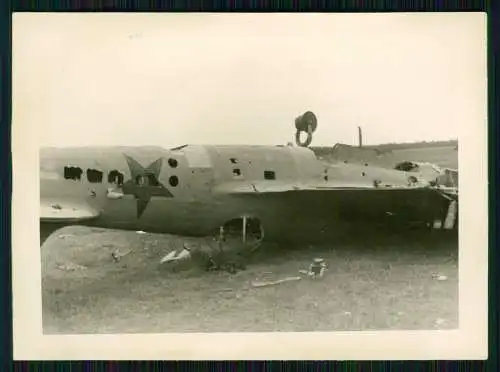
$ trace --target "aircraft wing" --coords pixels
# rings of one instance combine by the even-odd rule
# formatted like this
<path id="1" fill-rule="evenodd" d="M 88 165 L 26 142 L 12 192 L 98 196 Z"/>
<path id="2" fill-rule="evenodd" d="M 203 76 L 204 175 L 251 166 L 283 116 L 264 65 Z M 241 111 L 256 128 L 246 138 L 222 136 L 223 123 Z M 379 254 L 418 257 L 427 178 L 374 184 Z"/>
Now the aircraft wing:
<path id="1" fill-rule="evenodd" d="M 295 214 L 305 216 L 330 215 L 334 214 L 346 220 L 364 218 L 376 221 L 386 215 L 391 216 L 397 216 L 416 221 L 427 221 L 432 218 L 439 218 L 448 208 L 450 201 L 458 199 L 458 195 L 448 190 L 444 190 L 427 186 L 415 186 L 411 187 L 397 186 L 388 187 L 384 186 L 375 187 L 367 184 L 346 183 L 336 182 L 329 185 L 320 186 L 316 185 L 297 185 L 283 182 L 278 184 L 261 183 L 233 185 L 229 184 L 221 185 L 218 191 L 235 197 L 248 199 L 252 206 L 251 199 L 258 198 L 265 201 L 279 209 L 293 210 Z"/>
<path id="2" fill-rule="evenodd" d="M 92 207 L 84 201 L 76 201 L 69 199 L 61 199 L 51 198 L 51 199 L 40 200 L 40 222 L 52 222 L 71 223 L 93 219 L 99 217 L 100 212 Z"/>
<path id="3" fill-rule="evenodd" d="M 40 222 L 44 223 L 59 224 L 69 224 L 96 218 L 100 216 L 100 211 L 93 207 L 85 200 L 75 194 L 70 194 L 65 186 L 61 186 L 61 176 L 55 172 L 41 169 L 40 172 L 40 191 L 43 196 L 40 200 Z M 83 187 L 81 191 L 82 194 L 87 191 Z"/>
<path id="4" fill-rule="evenodd" d="M 330 199 L 335 198 L 341 195 L 358 197 L 362 200 L 368 200 L 372 199 L 385 200 L 389 203 L 397 202 L 398 197 L 406 199 L 408 204 L 412 200 L 416 203 L 423 199 L 428 200 L 458 200 L 458 189 L 451 187 L 409 186 L 383 186 L 375 187 L 366 183 L 338 182 L 334 184 L 321 186 L 315 185 L 303 185 L 287 183 L 283 183 L 269 184 L 265 183 L 237 184 L 226 184 L 216 188 L 216 192 L 235 195 L 289 195 L 318 197 Z"/>
<path id="5" fill-rule="evenodd" d="M 328 193 L 332 191 L 362 191 L 380 193 L 402 192 L 406 194 L 433 193 L 444 194 L 457 194 L 456 188 L 446 187 L 415 186 L 411 187 L 395 186 L 387 186 L 383 185 L 376 187 L 370 184 L 363 183 L 341 182 L 336 182 L 329 185 L 322 185 L 296 184 L 288 182 L 272 183 L 255 182 L 251 183 L 228 183 L 220 185 L 213 190 L 217 193 L 234 194 L 251 194 L 274 193 L 308 193 L 315 192 Z"/>

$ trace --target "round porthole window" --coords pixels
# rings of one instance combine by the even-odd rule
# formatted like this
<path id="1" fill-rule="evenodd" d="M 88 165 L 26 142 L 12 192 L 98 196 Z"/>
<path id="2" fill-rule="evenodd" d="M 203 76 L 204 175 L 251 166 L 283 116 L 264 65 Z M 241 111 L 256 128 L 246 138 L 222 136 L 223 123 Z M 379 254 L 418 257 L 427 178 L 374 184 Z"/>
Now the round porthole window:
<path id="1" fill-rule="evenodd" d="M 176 159 L 170 158 L 169 157 L 168 162 L 169 166 L 173 168 L 176 168 L 178 165 L 178 161 Z"/>
<path id="2" fill-rule="evenodd" d="M 179 181 L 177 176 L 171 176 L 169 179 L 169 183 L 172 187 L 176 187 L 178 185 Z"/>

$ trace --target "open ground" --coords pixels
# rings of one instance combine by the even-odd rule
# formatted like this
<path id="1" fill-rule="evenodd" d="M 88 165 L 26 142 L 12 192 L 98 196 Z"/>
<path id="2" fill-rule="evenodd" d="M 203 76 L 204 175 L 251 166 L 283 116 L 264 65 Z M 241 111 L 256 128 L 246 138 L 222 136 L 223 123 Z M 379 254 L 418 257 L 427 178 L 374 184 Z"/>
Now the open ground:
<path id="1" fill-rule="evenodd" d="M 370 236 L 361 234 L 321 247 L 283 247 L 263 245 L 249 263 L 247 269 L 234 274 L 223 272 L 206 272 L 190 265 L 174 268 L 159 261 L 171 249 L 178 249 L 189 239 L 173 236 L 73 227 L 68 227 L 53 235 L 42 248 L 43 327 L 45 333 L 126 333 L 296 331 L 335 331 L 401 329 L 446 329 L 458 327 L 458 238 L 450 232 L 436 231 L 429 233 L 409 232 L 403 236 L 382 234 Z M 323 278 L 314 280 L 306 278 L 261 288 L 253 288 L 250 282 L 300 276 L 299 270 L 307 269 L 313 258 L 319 256 L 326 260 L 328 268 Z M 110 256 L 115 249 L 127 254 L 117 263 Z"/>

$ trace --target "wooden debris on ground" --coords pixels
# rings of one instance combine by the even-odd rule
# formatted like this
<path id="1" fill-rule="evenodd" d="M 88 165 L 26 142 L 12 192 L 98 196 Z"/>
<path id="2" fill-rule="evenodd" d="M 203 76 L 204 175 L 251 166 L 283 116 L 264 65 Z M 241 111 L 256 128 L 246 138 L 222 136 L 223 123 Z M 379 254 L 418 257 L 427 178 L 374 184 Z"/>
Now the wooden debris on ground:
<path id="1" fill-rule="evenodd" d="M 116 262 L 120 261 L 122 257 L 124 257 L 129 254 L 133 252 L 133 249 L 132 249 L 128 251 L 123 253 L 121 252 L 117 249 L 118 250 L 114 250 L 111 254 L 112 259 Z"/>
<path id="2" fill-rule="evenodd" d="M 296 276 L 298 277 L 288 277 L 286 278 L 273 281 L 265 282 L 255 282 L 255 281 L 251 283 L 252 287 L 257 288 L 270 286 L 280 284 L 286 282 L 293 281 L 297 281 L 302 279 L 303 278 Z"/>
<path id="3" fill-rule="evenodd" d="M 86 270 L 87 268 L 87 267 L 80 265 L 72 263 L 61 264 L 59 263 L 55 265 L 57 266 L 56 267 L 61 270 L 67 271 Z"/>

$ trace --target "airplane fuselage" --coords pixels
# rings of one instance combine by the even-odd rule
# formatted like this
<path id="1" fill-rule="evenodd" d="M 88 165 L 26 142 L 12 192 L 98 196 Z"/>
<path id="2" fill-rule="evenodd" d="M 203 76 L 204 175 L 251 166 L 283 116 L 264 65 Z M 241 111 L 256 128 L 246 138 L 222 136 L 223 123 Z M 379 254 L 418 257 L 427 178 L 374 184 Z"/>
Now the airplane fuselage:
<path id="1" fill-rule="evenodd" d="M 429 221 L 443 213 L 448 202 L 439 195 L 430 195 L 427 189 L 417 190 L 408 184 L 410 175 L 404 172 L 365 165 L 329 164 L 319 161 L 310 149 L 290 146 L 215 146 L 189 145 L 169 150 L 157 147 L 122 147 L 41 149 L 40 166 L 41 229 L 50 232 L 60 227 L 72 224 L 129 230 L 136 230 L 194 236 L 203 236 L 216 232 L 224 223 L 244 216 L 259 219 L 264 229 L 266 238 L 277 240 L 317 240 L 333 235 L 358 222 L 382 223 L 404 219 Z"/>

